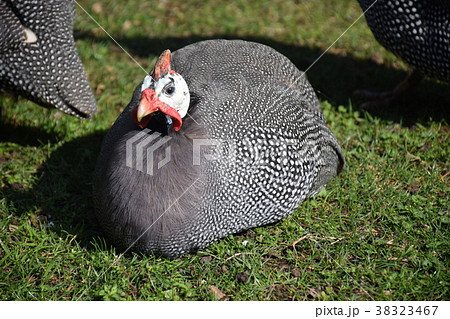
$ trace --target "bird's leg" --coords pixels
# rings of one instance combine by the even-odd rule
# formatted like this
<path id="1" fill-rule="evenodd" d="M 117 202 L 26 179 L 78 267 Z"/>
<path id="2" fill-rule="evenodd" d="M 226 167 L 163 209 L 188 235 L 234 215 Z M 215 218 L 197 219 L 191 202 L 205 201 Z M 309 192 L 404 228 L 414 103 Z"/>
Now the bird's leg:
<path id="1" fill-rule="evenodd" d="M 389 106 L 395 100 L 409 91 L 413 88 L 420 82 L 423 77 L 424 76 L 417 71 L 413 71 L 407 78 L 397 85 L 394 89 L 390 91 L 380 92 L 374 92 L 366 90 L 357 90 L 352 94 L 357 97 L 362 98 L 369 101 L 362 104 L 360 108 L 367 110 L 380 108 Z"/>

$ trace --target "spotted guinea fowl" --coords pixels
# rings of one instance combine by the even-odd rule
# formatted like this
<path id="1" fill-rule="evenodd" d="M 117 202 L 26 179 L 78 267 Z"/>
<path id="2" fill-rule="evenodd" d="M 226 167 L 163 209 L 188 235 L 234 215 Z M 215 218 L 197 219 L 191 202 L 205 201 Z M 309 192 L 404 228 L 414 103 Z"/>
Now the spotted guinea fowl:
<path id="1" fill-rule="evenodd" d="M 237 40 L 209 40 L 187 46 L 171 54 L 168 50 L 161 55 L 152 71 L 135 90 L 131 101 L 109 131 L 104 140 L 94 176 L 94 195 L 97 217 L 105 235 L 119 249 L 161 254 L 173 258 L 207 246 L 222 237 L 251 228 L 278 221 L 292 213 L 304 199 L 315 194 L 343 169 L 344 159 L 338 142 L 327 126 L 315 93 L 305 77 L 286 57 L 265 45 Z"/>
<path id="2" fill-rule="evenodd" d="M 366 20 L 377 41 L 387 49 L 402 59 L 412 67 L 413 71 L 409 76 L 392 91 L 377 94 L 361 90 L 356 93 L 367 98 L 381 100 L 381 104 L 388 104 L 394 99 L 414 86 L 425 76 L 442 81 L 450 83 L 450 1 L 442 0 L 358 0 L 365 13 Z M 367 108 L 373 106 L 377 102 L 366 104 Z"/>
<path id="3" fill-rule="evenodd" d="M 55 107 L 64 112 L 82 118 L 88 118 L 96 112 L 96 104 L 85 73 L 83 66 L 76 50 L 73 34 L 73 25 L 75 13 L 74 0 L 50 0 L 46 1 L 30 0 L 0 0 L 0 90 L 11 91 L 45 107 Z"/>

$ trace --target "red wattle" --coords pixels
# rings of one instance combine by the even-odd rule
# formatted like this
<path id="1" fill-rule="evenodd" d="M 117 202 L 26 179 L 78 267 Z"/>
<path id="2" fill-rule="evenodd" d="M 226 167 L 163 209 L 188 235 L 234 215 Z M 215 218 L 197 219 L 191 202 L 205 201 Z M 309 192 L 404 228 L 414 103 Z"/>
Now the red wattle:
<path id="1" fill-rule="evenodd" d="M 173 127 L 175 131 L 177 131 L 181 128 L 182 124 L 182 120 L 180 115 L 174 108 L 170 107 L 166 104 L 162 104 L 164 105 L 159 105 L 159 110 L 172 118 L 173 123 Z"/>

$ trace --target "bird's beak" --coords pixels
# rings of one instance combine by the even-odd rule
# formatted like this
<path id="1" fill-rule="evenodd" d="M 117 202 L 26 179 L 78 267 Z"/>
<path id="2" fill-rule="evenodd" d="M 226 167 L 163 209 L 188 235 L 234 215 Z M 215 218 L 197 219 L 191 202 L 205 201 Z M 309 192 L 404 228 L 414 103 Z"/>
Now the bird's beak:
<path id="1" fill-rule="evenodd" d="M 154 90 L 147 88 L 142 93 L 141 99 L 139 105 L 132 111 L 132 115 L 133 119 L 141 128 L 145 128 L 150 120 L 153 116 L 155 112 L 160 111 L 171 117 L 173 126 L 175 131 L 177 131 L 181 128 L 182 122 L 181 116 L 176 110 L 160 100 L 157 96 Z"/>

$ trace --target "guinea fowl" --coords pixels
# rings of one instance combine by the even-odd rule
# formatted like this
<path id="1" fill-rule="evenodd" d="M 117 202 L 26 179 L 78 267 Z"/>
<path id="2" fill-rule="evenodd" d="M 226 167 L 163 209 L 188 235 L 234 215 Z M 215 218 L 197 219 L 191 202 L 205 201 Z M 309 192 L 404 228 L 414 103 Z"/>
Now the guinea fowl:
<path id="1" fill-rule="evenodd" d="M 76 50 L 73 34 L 73 26 L 75 14 L 75 5 L 73 0 L 49 0 L 45 1 L 29 0 L 0 0 L 0 90 L 11 91 L 45 107 L 55 107 L 64 112 L 80 118 L 88 118 L 96 112 L 97 107 L 81 61 Z"/>
<path id="2" fill-rule="evenodd" d="M 366 109 L 381 104 L 389 104 L 397 97 L 414 87 L 424 76 L 450 83 L 450 1 L 444 0 L 398 0 L 394 1 L 384 0 L 358 0 L 363 10 L 369 27 L 379 43 L 409 64 L 413 69 L 412 73 L 392 91 L 380 93 L 375 93 L 363 90 L 357 91 L 356 94 L 370 99 L 379 100 L 380 103 L 374 102 L 365 104 Z"/>
<path id="3" fill-rule="evenodd" d="M 327 126 L 314 91 L 304 76 L 286 57 L 265 45 L 238 40 L 210 40 L 189 45 L 172 53 L 167 50 L 160 56 L 153 70 L 137 87 L 130 102 L 105 137 L 94 175 L 94 198 L 97 218 L 106 237 L 119 249 L 161 254 L 173 258 L 200 249 L 225 236 L 251 228 L 278 221 L 292 213 L 304 199 L 315 194 L 343 169 L 344 158 L 338 142 Z"/>

